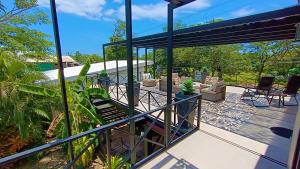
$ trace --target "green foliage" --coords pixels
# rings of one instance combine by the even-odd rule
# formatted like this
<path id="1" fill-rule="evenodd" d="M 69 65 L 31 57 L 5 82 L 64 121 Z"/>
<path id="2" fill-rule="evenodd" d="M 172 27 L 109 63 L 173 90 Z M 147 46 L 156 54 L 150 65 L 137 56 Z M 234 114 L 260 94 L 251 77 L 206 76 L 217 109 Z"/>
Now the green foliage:
<path id="1" fill-rule="evenodd" d="M 292 48 L 291 41 L 277 41 L 259 42 L 251 43 L 248 45 L 244 46 L 244 51 L 249 58 L 252 66 L 252 70 L 256 72 L 257 72 L 257 77 L 259 80 L 261 76 L 265 69 L 266 68 L 268 67 L 271 62 L 275 62 L 280 60 L 283 59 L 290 50 L 294 50 Z"/>
<path id="2" fill-rule="evenodd" d="M 125 169 L 129 169 L 131 166 L 131 164 L 127 162 L 126 162 L 124 158 L 119 156 L 112 156 L 111 159 L 111 169 L 119 169 L 117 168 Z M 107 169 L 108 169 L 108 164 L 106 161 L 104 168 Z M 120 166 L 123 164 L 123 165 L 121 168 Z"/>
<path id="3" fill-rule="evenodd" d="M 126 47 L 122 46 L 109 46 L 104 50 L 106 50 L 106 54 L 107 60 L 115 60 L 118 58 L 119 60 L 123 59 L 126 60 L 127 58 L 126 51 Z M 113 33 L 110 38 L 110 42 L 116 42 L 120 41 L 125 40 L 126 30 L 126 26 L 125 22 L 121 20 L 117 20 L 115 24 L 115 27 Z"/>
<path id="4" fill-rule="evenodd" d="M 47 112 L 52 112 L 54 109 L 59 110 L 60 105 L 57 104 L 57 100 L 44 100 L 42 95 L 34 95 L 22 92 L 18 89 L 22 86 L 24 90 L 31 90 L 30 87 L 38 81 L 44 80 L 46 78 L 39 72 L 33 71 L 17 57 L 10 52 L 2 52 L 0 55 L 0 123 L 0 128 L 16 127 L 20 135 L 23 140 L 30 139 L 38 142 L 42 140 L 41 139 L 43 128 L 43 122 L 49 122 L 52 118 L 52 114 Z M 53 95 L 53 93 L 48 90 L 43 91 L 43 88 L 38 88 L 35 92 L 36 94 L 42 91 L 48 95 Z"/>
<path id="5" fill-rule="evenodd" d="M 108 73 L 104 70 L 101 71 L 99 76 L 102 77 L 108 77 Z"/>
<path id="6" fill-rule="evenodd" d="M 298 67 L 294 67 L 296 68 L 289 69 L 288 74 L 291 76 L 300 75 L 300 68 Z"/>
<path id="7" fill-rule="evenodd" d="M 181 86 L 181 91 L 186 95 L 190 95 L 194 94 L 195 89 L 194 89 L 193 85 L 193 81 L 191 80 L 188 80 L 184 81 L 184 82 Z"/>
<path id="8" fill-rule="evenodd" d="M 14 54 L 15 59 L 17 57 L 22 60 L 26 60 L 28 58 L 45 59 L 51 52 L 52 43 L 48 40 L 49 36 L 37 30 L 32 29 L 32 26 L 35 25 L 48 24 L 49 22 L 47 14 L 44 13 L 35 8 L 36 6 L 37 0 L 14 0 L 11 6 L 6 4 L 1 4 L 0 17 L 0 53 L 8 51 Z"/>
<path id="9" fill-rule="evenodd" d="M 90 99 L 92 98 L 109 99 L 110 97 L 108 93 L 105 89 L 99 88 L 95 88 L 91 89 L 88 85 L 83 86 L 83 80 L 87 73 L 90 67 L 90 63 L 86 63 L 79 74 L 75 82 L 71 83 L 66 83 L 67 97 L 68 102 L 72 134 L 78 134 L 80 133 L 96 127 L 98 125 L 102 125 L 107 123 L 101 116 L 97 114 L 95 106 L 91 103 Z M 62 97 L 60 92 L 56 91 L 49 92 L 49 89 L 46 88 L 42 89 L 42 87 L 34 85 L 30 87 L 22 85 L 19 85 L 19 90 L 28 93 L 32 94 L 46 97 L 50 98 L 57 97 Z M 86 151 L 78 161 L 78 165 L 85 167 L 91 162 L 94 151 L 95 144 Z M 93 138 L 93 136 L 88 136 L 77 140 L 73 142 L 75 149 L 75 155 L 79 153 L 83 149 L 87 142 Z M 65 122 L 64 118 L 61 118 L 56 127 L 56 134 L 58 138 L 66 138 L 66 129 Z"/>
<path id="10" fill-rule="evenodd" d="M 103 61 L 103 58 L 100 56 L 96 54 L 82 54 L 78 51 L 74 52 L 76 53 L 70 55 L 73 59 L 82 64 L 89 63 L 98 63 Z"/>

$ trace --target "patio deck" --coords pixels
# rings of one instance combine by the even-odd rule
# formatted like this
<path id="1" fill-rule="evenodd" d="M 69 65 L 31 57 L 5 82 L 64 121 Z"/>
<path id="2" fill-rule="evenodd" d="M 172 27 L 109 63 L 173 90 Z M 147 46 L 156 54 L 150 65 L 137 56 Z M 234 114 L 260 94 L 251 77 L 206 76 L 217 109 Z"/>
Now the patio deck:
<path id="1" fill-rule="evenodd" d="M 272 127 L 281 127 L 293 129 L 294 122 L 298 108 L 297 106 L 288 106 L 280 108 L 277 107 L 277 100 L 274 100 L 270 107 L 255 107 L 249 102 L 240 100 L 240 96 L 244 89 L 239 87 L 235 87 L 227 86 L 226 100 L 221 102 L 215 103 L 203 100 L 202 104 L 201 123 L 201 131 L 197 132 L 168 151 L 158 157 L 160 162 L 163 158 L 167 158 L 171 161 L 163 165 L 167 168 L 174 165 L 176 162 L 180 163 L 180 157 L 185 157 L 186 161 L 199 168 L 219 168 L 216 166 L 207 166 L 203 161 L 218 159 L 222 165 L 222 161 L 229 163 L 231 161 L 227 158 L 231 157 L 233 164 L 236 155 L 244 159 L 239 163 L 249 162 L 244 165 L 251 168 L 266 168 L 266 166 L 274 166 L 268 168 L 281 168 L 287 165 L 288 155 L 291 140 L 274 134 L 270 129 Z M 155 97 L 161 105 L 166 104 L 166 97 L 156 94 Z M 148 165 L 144 165 L 148 168 L 155 167 L 155 160 Z M 157 103 L 151 101 L 151 109 L 158 107 Z M 158 92 L 157 87 L 144 89 Z M 196 154 L 189 150 L 189 145 L 191 149 L 198 150 Z M 147 102 L 141 99 L 145 107 L 147 107 Z M 138 108 L 142 110 L 143 106 L 140 104 Z M 188 154 L 194 154 L 194 157 L 189 157 Z M 127 102 L 124 97 L 120 101 Z M 236 168 L 240 168 L 238 163 L 236 163 Z M 206 156 L 207 153 L 215 156 Z M 264 100 L 258 101 L 263 104 Z M 142 90 L 140 96 L 144 95 Z M 215 147 L 221 145 L 220 149 Z M 174 152 L 180 152 L 178 155 Z M 194 159 L 198 162 L 193 162 Z"/>
<path id="2" fill-rule="evenodd" d="M 197 168 L 214 169 L 220 168 L 225 169 L 282 169 L 287 168 L 270 160 L 264 156 L 256 152 L 254 152 L 244 147 L 239 146 L 227 140 L 219 139 L 224 135 L 215 136 L 203 131 L 198 131 L 193 134 L 179 143 L 152 160 L 141 167 L 141 169 L 150 169 L 173 168 L 182 168 L 195 169 Z M 257 142 L 253 141 L 253 140 L 237 136 L 233 136 L 240 141 L 252 146 L 257 145 L 262 149 L 260 150 L 268 151 L 267 147 L 265 147 Z M 223 134 L 231 134 L 225 131 Z"/>

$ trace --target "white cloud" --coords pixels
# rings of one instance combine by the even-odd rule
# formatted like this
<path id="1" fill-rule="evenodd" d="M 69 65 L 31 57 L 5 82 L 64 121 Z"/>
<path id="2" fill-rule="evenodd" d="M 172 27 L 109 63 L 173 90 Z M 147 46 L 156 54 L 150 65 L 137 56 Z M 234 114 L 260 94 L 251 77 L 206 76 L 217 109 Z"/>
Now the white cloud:
<path id="1" fill-rule="evenodd" d="M 104 12 L 103 7 L 106 3 L 106 0 L 58 0 L 56 1 L 57 9 L 60 12 L 72 14 L 79 16 L 85 17 L 91 19 L 99 19 L 104 15 L 105 11 Z M 49 7 L 49 0 L 38 0 L 38 4 L 41 6 L 45 7 Z"/>
<path id="2" fill-rule="evenodd" d="M 112 0 L 116 3 L 122 3 L 122 0 Z"/>
<path id="3" fill-rule="evenodd" d="M 192 12 L 206 8 L 211 6 L 210 1 L 208 0 L 197 0 L 195 1 L 190 3 L 186 5 L 179 8 L 178 9 L 179 12 Z"/>
<path id="4" fill-rule="evenodd" d="M 159 20 L 167 18 L 167 3 L 165 2 L 159 2 L 161 3 L 142 5 L 132 5 L 132 15 L 133 19 L 137 20 L 142 19 L 148 19 Z M 209 0 L 198 0 L 180 8 L 176 11 L 176 13 L 185 12 L 195 12 L 202 9 L 206 8 L 210 6 L 210 4 Z M 118 11 L 118 16 L 119 18 L 124 20 L 125 18 L 125 7 L 124 5 L 120 7 Z"/>
<path id="5" fill-rule="evenodd" d="M 123 5 L 115 9 L 105 9 L 105 7 L 107 0 L 56 0 L 57 8 L 59 12 L 67 13 L 83 17 L 90 19 L 99 19 L 108 20 L 112 19 L 117 18 L 124 20 L 125 18 L 125 6 Z M 167 2 L 163 1 L 157 3 L 141 4 L 132 4 L 132 16 L 134 20 L 144 19 L 148 19 L 159 20 L 167 18 Z M 210 0 L 197 0 L 182 7 L 175 11 L 175 15 L 179 13 L 188 12 L 195 12 L 202 9 L 210 6 Z M 43 7 L 50 7 L 49 0 L 38 0 L 38 4 Z M 112 0 L 116 3 L 120 3 L 124 1 L 123 0 Z"/>
<path id="6" fill-rule="evenodd" d="M 241 17 L 250 15 L 254 13 L 255 11 L 255 9 L 247 7 L 242 7 L 244 8 L 241 8 L 238 10 L 232 12 L 232 15 L 235 17 Z"/>

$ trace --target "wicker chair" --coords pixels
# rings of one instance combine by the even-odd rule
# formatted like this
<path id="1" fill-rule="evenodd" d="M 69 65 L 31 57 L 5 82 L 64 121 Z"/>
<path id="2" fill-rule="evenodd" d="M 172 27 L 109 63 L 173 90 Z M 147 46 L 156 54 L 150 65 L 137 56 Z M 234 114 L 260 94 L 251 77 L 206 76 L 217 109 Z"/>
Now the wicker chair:
<path id="1" fill-rule="evenodd" d="M 148 73 L 147 73 L 143 75 L 143 86 L 148 87 L 155 87 L 157 83 L 157 80 L 156 79 L 152 79 L 150 74 Z"/>

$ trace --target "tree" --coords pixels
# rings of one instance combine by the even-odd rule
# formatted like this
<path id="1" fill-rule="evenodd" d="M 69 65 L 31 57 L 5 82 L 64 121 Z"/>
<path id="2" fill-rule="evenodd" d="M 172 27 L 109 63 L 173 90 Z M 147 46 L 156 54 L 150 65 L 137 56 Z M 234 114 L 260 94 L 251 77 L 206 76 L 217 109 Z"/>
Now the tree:
<path id="1" fill-rule="evenodd" d="M 78 51 L 74 52 L 76 53 L 70 55 L 73 59 L 82 64 L 89 63 L 97 63 L 103 61 L 103 58 L 96 54 L 82 54 Z"/>
<path id="2" fill-rule="evenodd" d="M 40 59 L 45 59 L 46 56 L 51 53 L 52 44 L 48 39 L 48 35 L 36 30 L 33 30 L 30 26 L 40 24 L 45 24 L 49 23 L 48 16 L 44 13 L 36 9 L 37 0 L 15 0 L 12 8 L 9 9 L 1 3 L 0 16 L 0 53 L 5 51 L 9 51 L 13 53 L 17 57 L 24 60 L 28 57 Z"/>
<path id="3" fill-rule="evenodd" d="M 283 40 L 279 41 L 275 41 L 259 42 L 251 43 L 247 45 L 244 46 L 244 52 L 247 53 L 247 54 L 250 59 L 252 65 L 252 69 L 257 72 L 257 77 L 259 80 L 261 76 L 267 66 L 273 61 L 277 61 L 283 59 L 292 47 L 291 45 L 291 41 L 287 40 Z"/>
<path id="4" fill-rule="evenodd" d="M 119 61 L 121 59 L 127 59 L 126 51 L 126 47 L 124 46 L 110 46 L 106 48 L 106 54 L 107 60 L 116 60 L 118 57 Z M 117 20 L 115 24 L 115 27 L 112 35 L 110 38 L 110 42 L 116 42 L 121 41 L 127 39 L 125 38 L 126 34 L 126 26 L 125 22 L 121 20 Z"/>

